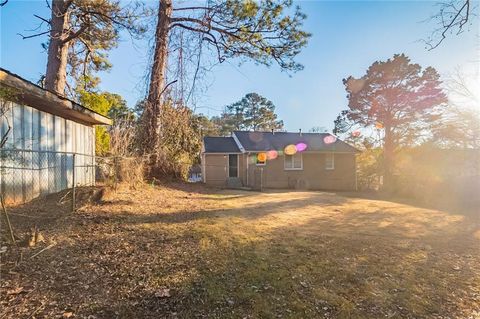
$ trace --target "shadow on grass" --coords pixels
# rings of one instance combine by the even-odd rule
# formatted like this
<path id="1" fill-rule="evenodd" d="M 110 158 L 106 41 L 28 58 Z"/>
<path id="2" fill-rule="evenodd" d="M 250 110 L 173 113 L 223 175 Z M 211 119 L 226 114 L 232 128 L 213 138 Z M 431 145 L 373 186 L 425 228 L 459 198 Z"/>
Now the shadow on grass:
<path id="1" fill-rule="evenodd" d="M 423 211 L 413 207 L 405 207 L 405 212 L 386 209 L 363 209 L 355 200 L 326 193 L 313 193 L 302 198 L 288 199 L 259 195 L 258 201 L 244 203 L 238 208 L 227 207 L 208 211 L 162 213 L 158 212 L 133 214 L 126 212 L 112 214 L 100 223 L 77 216 L 71 216 L 69 233 L 57 235 L 77 240 L 68 240 L 20 266 L 17 271 L 23 286 L 38 285 L 28 296 L 10 300 L 4 314 L 7 318 L 28 317 L 45 300 L 49 301 L 37 312 L 38 316 L 53 317 L 71 308 L 78 317 L 92 315 L 101 318 L 303 318 L 330 317 L 336 318 L 423 317 L 467 317 L 478 305 L 480 290 L 477 279 L 479 275 L 479 251 L 470 231 L 465 231 L 468 219 L 441 212 Z M 109 215 L 100 205 L 92 208 L 92 214 Z M 171 297 L 162 297 L 162 289 L 169 289 Z M 7 281 L 17 275 L 7 274 Z M 66 229 L 52 230 L 62 232 Z"/>
<path id="2" fill-rule="evenodd" d="M 451 196 L 447 193 L 443 194 L 446 196 L 440 196 L 434 201 L 428 201 L 417 199 L 386 194 L 386 193 L 372 191 L 366 192 L 368 191 L 359 192 L 336 192 L 334 193 L 340 196 L 344 196 L 350 198 L 358 198 L 370 200 L 377 200 L 387 202 L 391 202 L 419 207 L 428 209 L 432 209 L 444 211 L 451 213 L 460 214 L 473 217 L 480 221 L 480 206 L 472 202 L 467 204 L 455 196 Z"/>
<path id="3" fill-rule="evenodd" d="M 213 218 L 228 218 L 235 217 L 248 220 L 254 220 L 264 218 L 272 214 L 286 214 L 290 213 L 298 208 L 312 206 L 325 208 L 331 206 L 338 206 L 346 203 L 347 200 L 336 200 L 320 199 L 315 196 L 288 200 L 274 200 L 264 203 L 250 203 L 244 204 L 237 208 L 226 207 L 220 209 L 191 211 L 191 210 L 164 213 L 160 210 L 156 212 L 139 214 L 128 212 L 114 214 L 120 223 L 135 224 L 152 224 L 156 223 L 179 224 L 208 219 Z M 218 200 L 223 201 L 227 199 L 238 199 L 243 197 L 241 195 Z"/>

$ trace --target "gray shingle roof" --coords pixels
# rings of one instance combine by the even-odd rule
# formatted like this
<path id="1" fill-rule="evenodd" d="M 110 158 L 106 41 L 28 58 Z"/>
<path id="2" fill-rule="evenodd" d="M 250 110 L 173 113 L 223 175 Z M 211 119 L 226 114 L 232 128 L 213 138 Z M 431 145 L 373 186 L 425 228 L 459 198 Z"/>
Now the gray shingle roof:
<path id="1" fill-rule="evenodd" d="M 208 137 L 204 137 L 204 145 L 206 153 L 241 153 L 233 137 L 210 137 L 206 136 Z"/>
<path id="2" fill-rule="evenodd" d="M 275 150 L 283 150 L 288 145 L 292 144 L 305 143 L 307 146 L 306 151 L 347 152 L 348 153 L 354 153 L 359 151 L 357 149 L 337 138 L 333 143 L 328 144 L 324 142 L 324 138 L 332 135 L 328 133 L 308 133 L 280 132 L 262 132 L 240 131 L 235 131 L 234 133 L 245 150 L 245 151 L 249 152 Z"/>

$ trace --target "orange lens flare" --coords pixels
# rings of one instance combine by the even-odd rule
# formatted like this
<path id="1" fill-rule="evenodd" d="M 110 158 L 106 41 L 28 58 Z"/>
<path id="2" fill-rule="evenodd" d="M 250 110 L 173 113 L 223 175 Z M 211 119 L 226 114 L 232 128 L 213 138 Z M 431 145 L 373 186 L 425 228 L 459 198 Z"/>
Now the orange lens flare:
<path id="1" fill-rule="evenodd" d="M 267 154 L 262 152 L 263 153 L 258 153 L 257 157 L 258 161 L 263 162 L 265 162 L 267 159 Z"/>
<path id="2" fill-rule="evenodd" d="M 286 155 L 293 155 L 297 153 L 297 149 L 295 145 L 291 144 L 287 146 L 284 149 L 285 156 Z"/>

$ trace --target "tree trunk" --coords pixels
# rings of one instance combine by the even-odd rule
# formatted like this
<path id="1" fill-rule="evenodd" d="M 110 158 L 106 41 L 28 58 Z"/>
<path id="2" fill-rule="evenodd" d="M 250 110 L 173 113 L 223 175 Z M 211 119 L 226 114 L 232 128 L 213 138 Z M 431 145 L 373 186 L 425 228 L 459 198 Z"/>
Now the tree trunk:
<path id="1" fill-rule="evenodd" d="M 68 42 L 64 41 L 66 37 L 65 33 L 68 28 L 69 20 L 68 8 L 71 1 L 65 0 L 53 0 L 52 5 L 51 26 L 47 65 L 45 81 L 45 87 L 46 89 L 57 93 L 63 95 L 65 90 L 66 82 L 66 74 L 68 51 Z"/>
<path id="2" fill-rule="evenodd" d="M 383 153 L 384 163 L 384 172 L 383 185 L 383 189 L 387 191 L 391 191 L 392 189 L 393 170 L 394 162 L 394 148 L 393 133 L 390 125 L 386 123 L 385 126 L 384 149 L 384 155 Z"/>
<path id="3" fill-rule="evenodd" d="M 162 94 L 165 88 L 165 82 L 168 54 L 168 40 L 170 20 L 172 12 L 172 0 L 159 0 L 158 18 L 156 30 L 154 56 L 147 100 L 143 114 L 144 127 L 143 152 L 151 154 L 158 150 L 160 138 L 160 119 L 162 103 L 163 103 Z"/>

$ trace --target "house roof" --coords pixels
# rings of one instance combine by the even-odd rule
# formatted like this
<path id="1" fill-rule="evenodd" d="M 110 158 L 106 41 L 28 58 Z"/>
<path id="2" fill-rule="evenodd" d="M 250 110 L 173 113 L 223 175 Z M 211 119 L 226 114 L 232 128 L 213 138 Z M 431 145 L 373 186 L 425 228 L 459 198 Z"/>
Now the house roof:
<path id="1" fill-rule="evenodd" d="M 328 133 L 311 133 L 289 132 L 270 132 L 234 131 L 233 133 L 246 152 L 253 152 L 273 150 L 283 150 L 286 146 L 291 144 L 296 145 L 303 142 L 307 147 L 304 151 L 319 151 L 332 152 L 355 153 L 359 151 L 350 145 Z M 327 137 L 333 142 L 325 143 L 325 139 Z"/>
<path id="2" fill-rule="evenodd" d="M 111 120 L 107 117 L 102 115 L 79 104 L 59 94 L 46 90 L 39 86 L 7 70 L 0 68 L 0 83 L 13 89 L 18 91 L 17 98 L 19 103 L 24 104 L 39 110 L 49 113 L 87 125 L 111 125 Z"/>
<path id="3" fill-rule="evenodd" d="M 233 137 L 210 137 L 206 136 L 208 137 L 204 137 L 204 152 L 207 153 L 241 153 Z"/>

